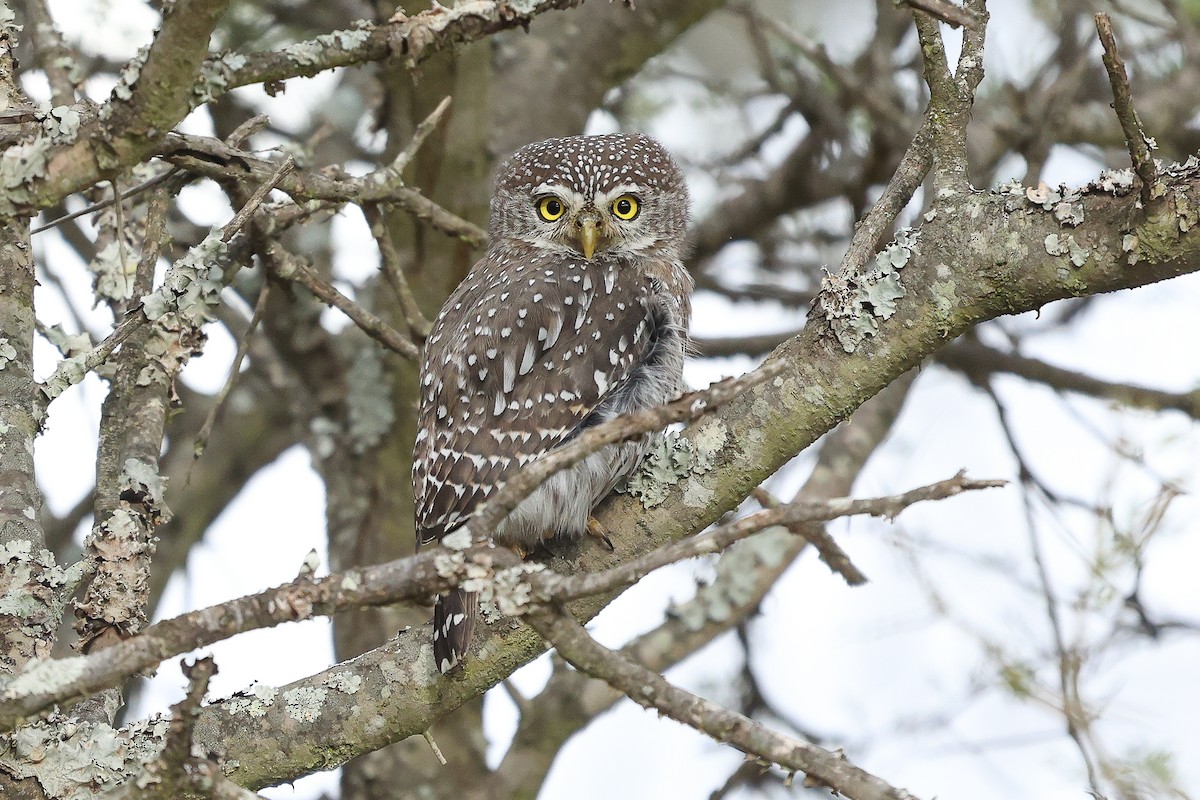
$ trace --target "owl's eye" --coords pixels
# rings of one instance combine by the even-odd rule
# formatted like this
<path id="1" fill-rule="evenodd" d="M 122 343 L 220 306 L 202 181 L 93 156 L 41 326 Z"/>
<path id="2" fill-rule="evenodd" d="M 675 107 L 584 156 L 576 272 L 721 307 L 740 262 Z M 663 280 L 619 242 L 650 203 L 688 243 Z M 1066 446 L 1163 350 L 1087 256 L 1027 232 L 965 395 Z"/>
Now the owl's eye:
<path id="1" fill-rule="evenodd" d="M 537 210 L 540 217 L 547 222 L 552 222 L 557 220 L 563 216 L 565 209 L 561 201 L 554 197 L 545 197 L 537 202 Z"/>
<path id="2" fill-rule="evenodd" d="M 638 201 L 633 195 L 622 195 L 613 202 L 612 207 L 613 213 L 620 219 L 628 221 L 634 219 L 638 214 L 640 209 Z"/>

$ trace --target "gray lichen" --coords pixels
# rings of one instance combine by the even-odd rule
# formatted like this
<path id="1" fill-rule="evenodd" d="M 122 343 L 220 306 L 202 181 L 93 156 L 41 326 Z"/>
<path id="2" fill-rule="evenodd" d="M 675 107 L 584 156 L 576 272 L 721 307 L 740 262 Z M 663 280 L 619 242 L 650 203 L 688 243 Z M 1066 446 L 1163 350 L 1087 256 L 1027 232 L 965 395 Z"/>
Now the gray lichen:
<path id="1" fill-rule="evenodd" d="M 1073 235 L 1068 235 L 1065 239 L 1058 234 L 1051 233 L 1045 237 L 1044 244 L 1047 254 L 1054 256 L 1068 256 L 1071 263 L 1076 267 L 1082 267 L 1090 255 L 1090 250 L 1077 242 Z"/>
<path id="2" fill-rule="evenodd" d="M 65 568 L 58 565 L 52 552 L 46 549 L 34 550 L 29 539 L 15 539 L 0 546 L 0 615 L 11 617 L 14 622 L 19 621 L 21 637 L 14 637 L 14 651 L 0 653 L 0 673 L 10 671 L 27 658 L 49 658 L 50 633 L 57 630 L 67 598 L 84 576 L 85 565 L 77 563 Z M 26 517 L 36 516 L 36 509 L 26 508 Z M 30 646 L 30 650 L 23 650 L 21 639 Z"/>
<path id="3" fill-rule="evenodd" d="M 639 470 L 630 477 L 622 489 L 628 493 L 640 499 L 644 507 L 648 509 L 662 504 L 667 498 L 670 488 L 686 478 L 708 472 L 727 435 L 724 424 L 718 421 L 719 425 L 702 426 L 692 438 L 684 438 L 672 431 L 652 438 L 648 452 Z"/>
<path id="4" fill-rule="evenodd" d="M 392 428 L 395 418 L 391 394 L 391 385 L 384 372 L 381 352 L 378 347 L 359 347 L 347 376 L 349 390 L 347 399 L 349 430 L 355 452 L 362 453 L 377 446 Z"/>
<path id="5" fill-rule="evenodd" d="M 168 271 L 161 287 L 141 299 L 143 313 L 152 322 L 171 312 L 178 314 L 183 321 L 198 326 L 211 319 L 211 310 L 217 306 L 220 292 L 223 287 L 223 265 L 228 248 L 222 240 L 222 231 L 216 227 L 198 244 L 192 247 L 185 256 L 174 263 Z"/>
<path id="6" fill-rule="evenodd" d="M 920 231 L 908 227 L 897 232 L 895 239 L 876 256 L 874 265 L 854 274 L 827 274 L 822 280 L 820 293 L 815 307 L 827 320 L 835 336 L 846 352 L 854 352 L 866 338 L 877 335 L 880 320 L 887 320 L 895 314 L 898 300 L 905 296 L 906 290 L 900 280 L 900 271 L 910 260 L 920 238 Z"/>
<path id="7" fill-rule="evenodd" d="M 331 688 L 349 695 L 357 693 L 362 683 L 362 677 L 349 671 L 340 671 L 327 676 L 323 682 Z"/>
<path id="8" fill-rule="evenodd" d="M 0 155 L 0 188 L 4 197 L 0 202 L 0 213 L 9 213 L 21 204 L 30 202 L 33 198 L 29 183 L 46 176 L 49 152 L 54 144 L 46 137 L 39 137 L 29 141 L 8 145 Z"/>
<path id="9" fill-rule="evenodd" d="M 529 562 L 499 571 L 493 576 L 484 575 L 469 578 L 460 584 L 464 590 L 478 592 L 482 607 L 508 617 L 519 616 L 527 611 L 533 598 L 532 587 L 527 576 L 545 570 L 544 565 L 533 562 Z M 468 576 L 473 572 L 471 565 L 468 565 Z"/>
<path id="10" fill-rule="evenodd" d="M 68 719 L 57 713 L 46 720 L 28 724 L 0 738 L 0 769 L 19 779 L 35 779 L 51 800 L 91 800 L 139 772 L 143 764 L 157 756 L 165 737 L 168 723 L 164 720 L 153 720 L 135 725 L 126 730 L 117 730 L 108 725 Z"/>
<path id="11" fill-rule="evenodd" d="M 3 370 L 9 362 L 17 356 L 17 352 L 6 337 L 0 337 L 0 370 Z"/>
<path id="12" fill-rule="evenodd" d="M 192 89 L 193 99 L 193 105 L 200 105 L 211 102 L 224 94 L 231 88 L 233 73 L 243 68 L 247 62 L 246 56 L 234 53 L 224 55 L 218 59 L 210 59 L 205 61 L 201 67 L 198 78 Z"/>
<path id="13" fill-rule="evenodd" d="M 0 685 L 0 695 L 7 701 L 35 693 L 48 692 L 76 681 L 85 671 L 86 660 L 83 656 L 52 659 L 33 659 L 26 663 L 20 672 L 10 680 Z M 11 613 L 6 609 L 3 613 Z"/>
<path id="14" fill-rule="evenodd" d="M 328 694 L 328 688 L 317 686 L 309 687 L 301 686 L 284 692 L 283 696 L 285 703 L 286 714 L 296 720 L 305 723 L 315 722 L 321 715 L 324 703 Z"/>
<path id="15" fill-rule="evenodd" d="M 278 689 L 272 686 L 256 684 L 249 691 L 231 699 L 226 704 L 226 709 L 231 716 L 244 714 L 252 718 L 260 718 L 266 716 L 278 693 Z"/>
<path id="16" fill-rule="evenodd" d="M 61 105 L 50 107 L 48 103 L 42 105 L 39 109 L 39 116 L 41 116 L 43 130 L 51 141 L 58 143 L 73 142 L 79 133 L 81 122 L 81 116 L 77 109 L 71 106 Z"/>

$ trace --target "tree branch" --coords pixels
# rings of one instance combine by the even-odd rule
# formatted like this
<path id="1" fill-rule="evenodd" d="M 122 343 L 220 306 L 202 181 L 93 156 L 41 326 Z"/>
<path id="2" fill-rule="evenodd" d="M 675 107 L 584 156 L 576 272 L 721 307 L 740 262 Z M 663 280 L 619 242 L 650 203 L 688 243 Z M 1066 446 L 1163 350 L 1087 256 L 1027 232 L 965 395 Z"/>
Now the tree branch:
<path id="1" fill-rule="evenodd" d="M 827 787 L 854 800 L 914 800 L 913 796 L 852 765 L 847 759 L 804 741 L 778 734 L 737 713 L 671 685 L 660 675 L 598 644 L 569 613 L 545 611 L 528 616 L 525 620 L 575 667 L 618 688 L 634 702 L 706 733 L 719 741 L 792 771 L 804 772 L 813 780 L 811 785 Z"/>
<path id="2" fill-rule="evenodd" d="M 1059 367 L 1038 359 L 1002 351 L 971 339 L 962 339 L 951 344 L 936 353 L 934 357 L 939 363 L 963 373 L 977 383 L 997 372 L 1004 372 L 1044 384 L 1053 389 L 1112 401 L 1125 406 L 1155 411 L 1178 410 L 1196 419 L 1200 419 L 1200 392 L 1173 392 L 1132 384 L 1102 380 L 1087 374 Z"/>
<path id="3" fill-rule="evenodd" d="M 1158 145 L 1145 132 L 1140 118 L 1132 101 L 1130 85 L 1124 62 L 1118 51 L 1110 17 L 1106 12 L 1095 13 L 1096 29 L 1104 51 L 1102 59 L 1108 75 L 1114 100 L 1113 107 L 1121 126 L 1134 170 L 1141 180 L 1141 190 L 1143 202 L 1148 205 L 1157 194 L 1158 172 L 1151 150 Z"/>

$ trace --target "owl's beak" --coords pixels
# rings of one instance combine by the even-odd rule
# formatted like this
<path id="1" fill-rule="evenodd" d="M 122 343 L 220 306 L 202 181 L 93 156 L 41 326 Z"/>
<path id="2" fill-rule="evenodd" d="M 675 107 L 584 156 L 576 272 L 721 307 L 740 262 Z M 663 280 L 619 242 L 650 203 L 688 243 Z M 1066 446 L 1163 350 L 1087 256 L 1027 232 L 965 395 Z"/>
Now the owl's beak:
<path id="1" fill-rule="evenodd" d="M 597 225 L 598 221 L 596 215 L 584 212 L 576 220 L 576 229 L 582 251 L 586 259 L 591 260 L 597 248 L 601 235 Z"/>

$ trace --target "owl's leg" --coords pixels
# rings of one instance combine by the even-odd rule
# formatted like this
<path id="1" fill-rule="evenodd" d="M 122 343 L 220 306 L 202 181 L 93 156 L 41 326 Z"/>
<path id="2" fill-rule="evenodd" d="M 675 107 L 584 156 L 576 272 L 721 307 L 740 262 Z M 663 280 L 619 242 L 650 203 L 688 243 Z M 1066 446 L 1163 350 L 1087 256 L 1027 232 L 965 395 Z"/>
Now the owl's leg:
<path id="1" fill-rule="evenodd" d="M 609 552 L 615 552 L 615 547 L 600 522 L 593 517 L 589 516 L 587 524 L 587 534 L 600 540 Z"/>

